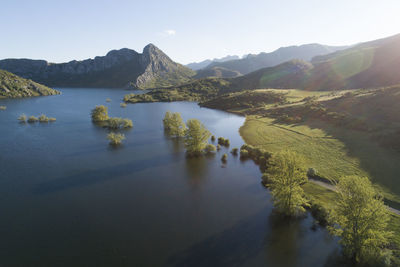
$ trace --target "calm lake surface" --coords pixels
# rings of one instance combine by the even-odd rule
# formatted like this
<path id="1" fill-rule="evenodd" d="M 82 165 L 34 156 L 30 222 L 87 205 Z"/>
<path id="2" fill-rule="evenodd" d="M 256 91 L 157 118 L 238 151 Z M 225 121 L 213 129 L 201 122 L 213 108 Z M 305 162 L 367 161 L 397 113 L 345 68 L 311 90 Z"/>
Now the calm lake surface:
<path id="1" fill-rule="evenodd" d="M 60 89 L 63 95 L 22 99 L 0 100 L 0 104 L 8 108 L 0 113 L 0 266 L 325 266 L 338 252 L 337 242 L 322 228 L 312 229 L 313 221 L 312 217 L 290 222 L 283 222 L 272 213 L 272 202 L 268 191 L 262 186 L 258 167 L 251 161 L 242 162 L 223 147 L 214 157 L 186 159 L 182 143 L 164 136 L 162 119 L 166 111 L 181 112 L 184 119 L 197 118 L 217 137 L 222 136 L 230 139 L 232 148 L 241 146 L 243 142 L 238 132 L 245 118 L 220 111 L 200 107 L 195 103 L 180 102 L 172 103 L 132 104 L 123 109 L 119 105 L 127 91 L 111 89 Z M 135 128 L 124 132 L 126 139 L 121 147 L 114 149 L 108 146 L 107 130 L 93 125 L 90 119 L 90 110 L 100 104 L 108 106 L 110 116 L 126 117 L 132 119 Z M 23 113 L 37 116 L 42 113 L 58 119 L 55 123 L 41 124 L 19 124 L 16 118 Z M 223 153 L 228 153 L 228 162 L 224 166 L 220 160 Z M 106 98 L 113 99 L 109 104 Z"/>

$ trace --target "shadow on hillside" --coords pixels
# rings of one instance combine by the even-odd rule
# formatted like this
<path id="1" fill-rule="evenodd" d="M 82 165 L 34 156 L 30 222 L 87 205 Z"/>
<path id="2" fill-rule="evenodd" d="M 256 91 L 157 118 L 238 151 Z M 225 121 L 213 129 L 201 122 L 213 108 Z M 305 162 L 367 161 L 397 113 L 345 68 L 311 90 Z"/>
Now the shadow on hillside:
<path id="1" fill-rule="evenodd" d="M 366 132 L 345 129 L 333 126 L 327 123 L 316 120 L 309 120 L 299 125 L 305 125 L 313 129 L 322 129 L 328 135 L 342 142 L 345 146 L 347 150 L 346 152 L 349 157 L 357 158 L 360 162 L 360 167 L 369 174 L 373 182 L 378 183 L 390 191 L 400 196 L 400 181 L 397 176 L 400 172 L 400 154 L 396 152 L 381 146 L 371 138 L 370 134 Z M 400 207 L 400 202 L 396 204 Z"/>

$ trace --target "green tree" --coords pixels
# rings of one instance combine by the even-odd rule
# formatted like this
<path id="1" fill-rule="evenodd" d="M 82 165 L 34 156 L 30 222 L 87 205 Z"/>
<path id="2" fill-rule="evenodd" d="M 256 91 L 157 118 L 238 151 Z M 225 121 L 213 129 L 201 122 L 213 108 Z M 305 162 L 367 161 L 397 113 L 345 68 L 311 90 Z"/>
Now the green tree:
<path id="1" fill-rule="evenodd" d="M 211 144 L 207 144 L 204 151 L 205 151 L 206 154 L 210 154 L 216 151 L 216 149 L 215 145 Z"/>
<path id="2" fill-rule="evenodd" d="M 111 129 L 129 128 L 132 128 L 133 126 L 132 120 L 124 118 L 112 117 L 114 118 L 109 118 L 107 121 L 107 125 L 105 126 Z"/>
<path id="3" fill-rule="evenodd" d="M 169 132 L 171 124 L 172 114 L 170 111 L 167 111 L 165 114 L 165 115 L 163 119 L 164 131 L 165 129 L 168 133 Z"/>
<path id="4" fill-rule="evenodd" d="M 275 154 L 271 160 L 271 165 L 268 171 L 269 181 L 269 185 L 275 206 L 280 212 L 287 216 L 296 216 L 305 211 L 304 206 L 308 206 L 307 201 L 304 197 L 304 193 L 301 185 L 307 181 L 304 160 L 302 157 L 291 151 L 286 150 L 279 153 Z"/>
<path id="5" fill-rule="evenodd" d="M 356 176 L 342 177 L 337 185 L 339 199 L 337 203 L 337 207 L 333 210 L 331 219 L 334 226 L 330 228 L 333 233 L 341 237 L 340 242 L 343 246 L 345 254 L 351 258 L 355 262 L 366 262 L 370 264 L 377 260 L 383 260 L 388 254 L 384 247 L 388 244 L 388 240 L 392 233 L 386 230 L 389 219 L 388 208 L 384 205 L 383 198 L 376 191 L 368 178 Z"/>
<path id="6" fill-rule="evenodd" d="M 109 119 L 108 114 L 108 108 L 103 105 L 99 105 L 94 108 L 91 113 L 92 121 L 95 122 L 101 122 L 105 121 Z"/>
<path id="7" fill-rule="evenodd" d="M 185 132 L 185 146 L 189 155 L 197 155 L 201 154 L 206 147 L 208 143 L 208 139 L 210 138 L 211 134 L 199 120 L 195 119 L 189 119 L 187 122 L 187 129 Z"/>
<path id="8" fill-rule="evenodd" d="M 122 134 L 112 132 L 107 135 L 107 139 L 111 140 L 110 141 L 110 145 L 116 146 L 121 144 L 122 142 L 125 138 L 126 137 Z"/>
<path id="9" fill-rule="evenodd" d="M 179 112 L 173 113 L 167 111 L 163 120 L 164 125 L 164 129 L 166 130 L 168 134 L 172 136 L 181 137 L 185 135 L 186 127 L 186 126 Z"/>

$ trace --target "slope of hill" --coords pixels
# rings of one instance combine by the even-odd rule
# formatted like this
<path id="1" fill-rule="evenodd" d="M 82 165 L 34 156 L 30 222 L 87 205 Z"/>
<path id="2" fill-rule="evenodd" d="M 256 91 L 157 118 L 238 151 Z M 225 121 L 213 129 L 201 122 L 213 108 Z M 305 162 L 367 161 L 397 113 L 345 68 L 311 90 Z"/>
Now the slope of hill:
<path id="1" fill-rule="evenodd" d="M 239 56 L 233 55 L 234 56 L 229 55 L 222 58 L 219 58 L 209 59 L 199 62 L 195 62 L 187 64 L 186 67 L 190 68 L 193 70 L 199 70 L 205 68 L 210 64 L 216 62 L 224 62 L 226 61 L 239 59 Z"/>
<path id="2" fill-rule="evenodd" d="M 42 96 L 60 94 L 60 92 L 37 83 L 30 80 L 19 77 L 16 75 L 4 70 L 0 70 L 0 98 L 12 98 L 23 97 L 38 96 Z"/>
<path id="3" fill-rule="evenodd" d="M 242 59 L 228 61 L 220 63 L 216 62 L 210 64 L 207 68 L 221 67 L 235 71 L 237 71 L 244 75 L 262 68 L 271 67 L 293 59 L 299 59 L 309 61 L 314 57 L 318 55 L 323 55 L 347 48 L 343 46 L 328 46 L 317 44 L 305 44 L 307 45 L 296 46 L 282 47 L 272 52 L 268 53 L 261 53 L 257 55 L 253 55 L 251 54 L 246 57 Z"/>
<path id="4" fill-rule="evenodd" d="M 232 70 L 221 67 L 213 67 L 211 68 L 207 68 L 198 70 L 196 75 L 192 77 L 198 79 L 210 77 L 227 78 L 231 78 L 241 76 L 241 73 L 237 71 Z"/>
<path id="5" fill-rule="evenodd" d="M 396 84 L 400 82 L 400 34 L 393 36 L 360 44 L 348 49 L 324 56 L 315 57 L 312 62 L 315 67 L 311 78 L 306 86 L 324 89 L 359 88 L 385 86 Z"/>
<path id="6" fill-rule="evenodd" d="M 164 53 L 153 44 L 149 44 L 143 50 L 142 54 L 126 48 L 123 49 L 110 51 L 106 56 L 98 57 L 81 61 L 74 61 L 59 64 L 49 63 L 43 60 L 17 59 L 10 59 L 0 60 L 0 68 L 4 69 L 26 78 L 51 86 L 80 87 L 104 87 L 119 88 L 128 86 L 141 89 L 152 87 L 160 87 L 180 84 L 188 81 L 195 73 L 191 70 L 173 61 Z"/>

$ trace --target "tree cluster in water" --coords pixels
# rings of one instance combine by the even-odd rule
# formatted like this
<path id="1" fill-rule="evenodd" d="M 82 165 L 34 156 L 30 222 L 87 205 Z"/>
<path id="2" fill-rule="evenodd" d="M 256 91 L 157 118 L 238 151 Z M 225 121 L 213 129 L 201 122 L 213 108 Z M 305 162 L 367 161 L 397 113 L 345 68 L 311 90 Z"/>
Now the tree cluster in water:
<path id="1" fill-rule="evenodd" d="M 178 137 L 183 137 L 186 150 L 188 156 L 196 156 L 209 153 L 212 153 L 216 151 L 216 149 L 214 145 L 208 143 L 208 139 L 210 138 L 211 134 L 206 128 L 199 120 L 195 119 L 189 119 L 185 124 L 180 114 L 181 113 L 173 113 L 168 111 L 165 115 L 163 121 L 164 129 L 169 136 Z"/>
<path id="2" fill-rule="evenodd" d="M 103 105 L 99 105 L 94 108 L 91 113 L 92 122 L 93 122 L 101 126 L 115 131 L 116 130 L 132 128 L 133 124 L 132 120 L 125 118 L 113 117 L 109 117 L 108 112 L 108 108 Z M 123 134 L 112 132 L 106 138 L 110 140 L 110 145 L 120 145 L 125 138 Z"/>

